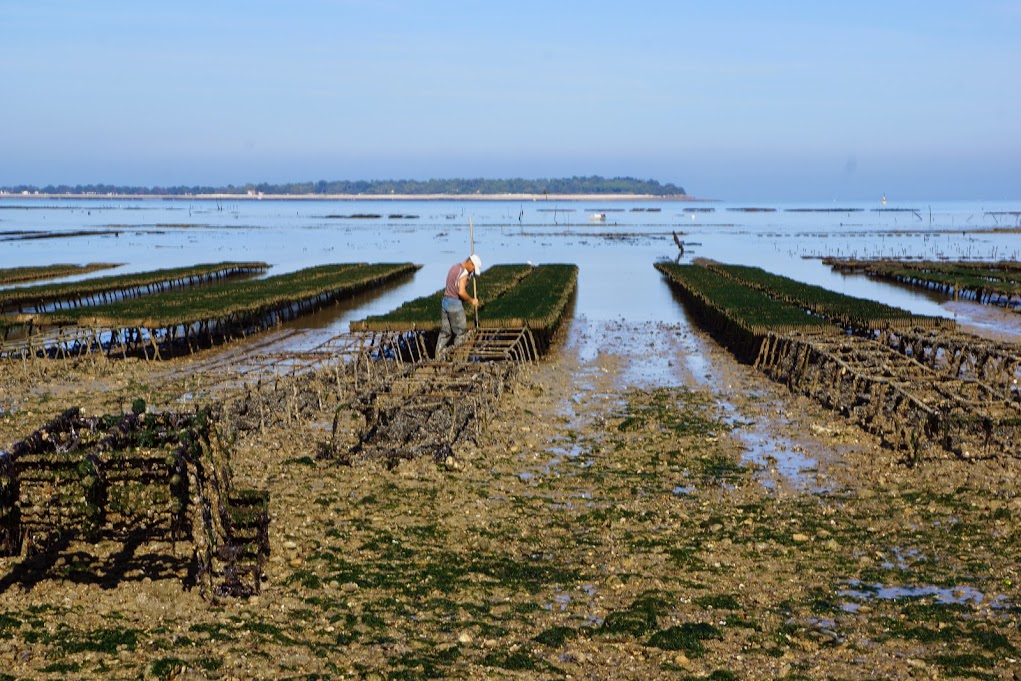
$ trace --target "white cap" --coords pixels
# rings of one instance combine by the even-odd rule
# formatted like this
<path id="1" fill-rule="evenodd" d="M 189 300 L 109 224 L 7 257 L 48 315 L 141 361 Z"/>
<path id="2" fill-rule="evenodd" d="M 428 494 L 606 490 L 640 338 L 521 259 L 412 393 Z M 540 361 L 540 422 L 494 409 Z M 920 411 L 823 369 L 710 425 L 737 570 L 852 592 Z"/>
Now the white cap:
<path id="1" fill-rule="evenodd" d="M 474 274 L 478 277 L 481 273 L 482 267 L 482 263 L 481 259 L 478 255 L 473 253 L 469 258 L 474 265 L 475 269 Z"/>

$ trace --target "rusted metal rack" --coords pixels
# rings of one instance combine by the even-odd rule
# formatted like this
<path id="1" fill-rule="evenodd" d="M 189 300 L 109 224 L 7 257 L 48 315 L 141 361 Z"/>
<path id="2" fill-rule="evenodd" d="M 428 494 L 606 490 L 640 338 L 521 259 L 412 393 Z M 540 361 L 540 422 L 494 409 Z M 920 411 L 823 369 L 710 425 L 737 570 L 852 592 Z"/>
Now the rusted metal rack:
<path id="1" fill-rule="evenodd" d="M 361 385 L 355 389 L 355 407 L 366 419 L 358 443 L 341 458 L 376 458 L 392 466 L 401 460 L 427 456 L 441 462 L 453 455 L 455 445 L 478 441 L 488 406 L 501 395 L 515 367 L 535 360 L 538 355 L 534 339 L 527 328 L 510 329 L 478 329 L 469 331 L 462 343 L 451 349 L 443 361 L 429 361 L 424 342 L 425 334 L 404 332 L 393 336 L 376 337 L 367 356 L 394 364 L 388 376 L 382 376 L 376 367 L 377 381 L 363 369 Z M 358 359 L 344 366 L 358 368 Z"/>
<path id="2" fill-rule="evenodd" d="M 454 454 L 455 445 L 480 441 L 481 429 L 489 407 L 503 392 L 516 364 L 512 362 L 465 362 L 464 361 L 429 362 L 416 365 L 386 385 L 360 392 L 356 408 L 366 420 L 358 442 L 346 456 L 350 458 L 374 458 L 394 467 L 401 460 L 428 456 L 441 463 Z"/>
<path id="3" fill-rule="evenodd" d="M 528 327 L 513 328 L 479 329 L 469 333 L 466 342 L 454 350 L 451 357 L 452 361 L 484 362 L 491 361 L 532 362 L 539 360 L 539 354 L 533 334 Z"/>
<path id="4" fill-rule="evenodd" d="M 902 331 L 888 329 L 879 333 L 877 338 L 879 342 L 908 356 L 943 374 L 959 378 L 980 381 L 998 391 L 1001 397 L 1015 401 L 1021 400 L 1021 348 L 1015 344 L 994 341 L 968 334 L 925 331 L 920 330 Z"/>
<path id="5" fill-rule="evenodd" d="M 127 543 L 145 541 L 191 542 L 194 565 L 185 572 L 196 575 L 203 592 L 212 596 L 245 596 L 259 593 L 262 568 L 269 554 L 268 519 L 268 493 L 256 490 L 234 490 L 224 454 L 211 440 L 209 410 L 188 414 L 131 414 L 115 417 L 85 417 L 74 407 L 0 454 L 0 554 L 26 556 L 55 553 L 74 541 Z"/>
<path id="6" fill-rule="evenodd" d="M 978 381 L 953 377 L 937 371 L 887 346 L 867 339 L 849 336 L 837 339 L 799 337 L 772 333 L 765 338 L 755 365 L 773 379 L 786 384 L 793 391 L 812 397 L 825 406 L 849 416 L 865 429 L 877 434 L 888 444 L 907 451 L 912 460 L 942 449 L 963 457 L 1021 455 L 1021 411 L 998 391 Z"/>
<path id="7" fill-rule="evenodd" d="M 370 331 L 339 334 L 300 352 L 264 350 L 260 352 L 246 352 L 239 356 L 228 354 L 205 365 L 206 383 L 192 391 L 192 399 L 196 398 L 195 390 L 204 398 L 221 395 L 239 388 L 255 386 L 298 376 L 327 372 L 333 376 L 338 385 L 344 384 L 356 388 L 379 379 L 386 380 L 403 374 L 409 367 L 433 362 L 428 344 L 431 335 L 423 332 L 396 332 Z M 446 363 L 469 363 L 500 362 L 526 363 L 538 360 L 538 351 L 533 337 L 528 328 L 469 330 L 464 342 L 449 352 Z"/>

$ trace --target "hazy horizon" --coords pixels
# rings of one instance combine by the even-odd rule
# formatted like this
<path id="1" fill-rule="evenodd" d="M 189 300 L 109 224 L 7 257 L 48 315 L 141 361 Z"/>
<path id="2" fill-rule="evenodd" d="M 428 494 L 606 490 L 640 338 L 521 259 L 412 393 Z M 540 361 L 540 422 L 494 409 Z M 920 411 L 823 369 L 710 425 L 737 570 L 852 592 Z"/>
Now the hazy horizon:
<path id="1" fill-rule="evenodd" d="M 834 4 L 799 1 L 772 7 L 749 2 L 638 4 L 625 11 L 611 2 L 516 3 L 512 8 L 459 2 L 324 0 L 201 4 L 191 0 L 160 7 L 115 0 L 98 5 L 12 0 L 0 16 L 0 58 L 5 66 L 5 106 L 0 111 L 0 185 L 55 185 L 211 186 L 332 180 L 621 176 L 677 184 L 691 195 L 716 199 L 841 201 L 879 198 L 993 200 L 1021 198 L 1021 99 L 1014 72 L 1021 61 L 1021 4 L 1015 0 Z"/>

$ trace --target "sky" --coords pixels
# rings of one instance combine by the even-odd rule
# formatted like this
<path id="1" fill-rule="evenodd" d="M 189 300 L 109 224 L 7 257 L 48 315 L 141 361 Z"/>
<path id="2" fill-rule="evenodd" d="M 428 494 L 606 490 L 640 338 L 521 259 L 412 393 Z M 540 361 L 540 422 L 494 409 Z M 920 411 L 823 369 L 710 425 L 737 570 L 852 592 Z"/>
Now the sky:
<path id="1" fill-rule="evenodd" d="M 3 0 L 0 10 L 0 184 L 214 185 L 335 180 L 621 176 L 675 183 L 698 197 L 739 200 L 941 199 L 1021 199 L 1021 0 L 818 2 L 527 0 L 492 2 L 437 0 L 176 0 L 170 4 L 129 0 Z"/>

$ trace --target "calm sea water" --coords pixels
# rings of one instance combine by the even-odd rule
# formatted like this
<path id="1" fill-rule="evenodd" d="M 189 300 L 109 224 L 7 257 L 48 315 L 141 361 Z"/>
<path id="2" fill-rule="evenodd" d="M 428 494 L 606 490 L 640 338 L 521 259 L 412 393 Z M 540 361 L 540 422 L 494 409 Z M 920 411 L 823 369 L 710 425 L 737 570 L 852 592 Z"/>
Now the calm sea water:
<path id="1" fill-rule="evenodd" d="M 834 273 L 818 259 L 823 256 L 1013 259 L 1021 258 L 1021 235 L 1005 228 L 1018 228 L 1021 202 L 929 202 L 895 203 L 785 204 L 655 201 L 625 202 L 572 201 L 184 200 L 67 200 L 0 198 L 0 267 L 105 261 L 125 263 L 116 273 L 228 260 L 259 260 L 271 263 L 274 274 L 323 263 L 361 261 L 411 261 L 424 266 L 412 279 L 304 322 L 331 334 L 345 332 L 350 320 L 391 310 L 402 302 L 440 289 L 447 268 L 470 253 L 469 220 L 474 226 L 475 248 L 487 266 L 505 263 L 576 263 L 580 268 L 576 315 L 595 321 L 623 319 L 688 324 L 683 310 L 651 264 L 679 257 L 673 232 L 686 244 L 682 262 L 698 256 L 751 265 L 849 294 L 879 300 L 920 313 L 941 315 L 1021 333 L 1009 314 L 990 322 L 987 310 L 900 287 Z M 62 235 L 57 238 L 25 239 L 22 233 Z M 80 230 L 101 230 L 103 235 L 71 236 Z"/>

